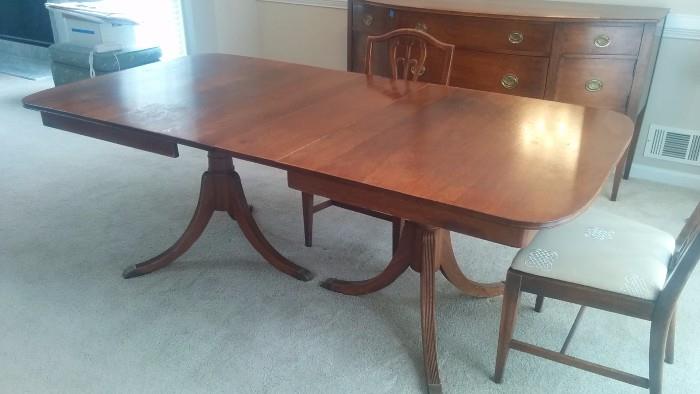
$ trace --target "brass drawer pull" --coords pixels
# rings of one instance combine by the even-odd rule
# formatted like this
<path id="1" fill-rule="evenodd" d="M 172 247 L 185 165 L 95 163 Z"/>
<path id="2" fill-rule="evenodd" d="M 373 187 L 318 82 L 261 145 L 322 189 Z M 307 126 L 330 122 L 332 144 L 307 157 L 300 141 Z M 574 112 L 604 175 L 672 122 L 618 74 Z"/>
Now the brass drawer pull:
<path id="1" fill-rule="evenodd" d="M 427 32 L 428 30 L 428 28 L 426 24 L 422 22 L 418 22 L 417 24 L 416 22 L 415 29 L 416 29 L 423 32 Z"/>
<path id="2" fill-rule="evenodd" d="M 519 83 L 519 79 L 517 75 L 508 73 L 510 74 L 508 74 L 504 75 L 501 80 L 501 85 L 505 88 L 510 90 L 515 88 L 517 87 Z"/>
<path id="3" fill-rule="evenodd" d="M 508 36 L 508 41 L 513 44 L 518 44 L 522 43 L 524 39 L 524 35 L 522 32 L 514 31 L 515 32 L 510 32 Z"/>
<path id="4" fill-rule="evenodd" d="M 423 76 L 426 72 L 427 70 L 425 66 L 422 66 L 416 73 L 416 68 L 417 67 L 413 66 L 411 68 L 411 73 L 420 77 L 421 76 Z"/>
<path id="5" fill-rule="evenodd" d="M 362 21 L 365 26 L 370 27 L 373 23 L 374 22 L 374 18 L 373 16 L 369 14 L 366 14 L 362 17 Z"/>
<path id="6" fill-rule="evenodd" d="M 593 79 L 586 81 L 585 86 L 586 91 L 591 92 L 597 92 L 602 90 L 604 85 L 603 81 L 596 79 Z"/>
<path id="7" fill-rule="evenodd" d="M 611 40 L 609 36 L 604 34 L 601 34 L 594 39 L 594 45 L 598 48 L 605 48 L 611 45 Z"/>

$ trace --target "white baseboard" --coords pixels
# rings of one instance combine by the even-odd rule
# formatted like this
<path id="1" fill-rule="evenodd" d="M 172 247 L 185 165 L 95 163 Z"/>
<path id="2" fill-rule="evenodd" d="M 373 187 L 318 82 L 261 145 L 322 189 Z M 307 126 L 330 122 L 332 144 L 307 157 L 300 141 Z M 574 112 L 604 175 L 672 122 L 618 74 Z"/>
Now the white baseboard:
<path id="1" fill-rule="evenodd" d="M 631 170 L 630 177 L 652 181 L 691 189 L 700 190 L 700 175 L 677 171 L 640 164 L 633 163 Z"/>

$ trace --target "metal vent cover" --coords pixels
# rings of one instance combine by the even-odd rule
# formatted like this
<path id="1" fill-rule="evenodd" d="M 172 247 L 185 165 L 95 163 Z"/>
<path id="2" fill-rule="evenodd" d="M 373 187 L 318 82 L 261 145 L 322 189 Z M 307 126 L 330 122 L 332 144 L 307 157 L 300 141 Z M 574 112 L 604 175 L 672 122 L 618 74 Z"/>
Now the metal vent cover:
<path id="1" fill-rule="evenodd" d="M 700 166 L 700 131 L 675 128 L 667 126 L 652 124 L 650 127 L 646 143 L 644 155 L 648 157 L 692 165 Z"/>

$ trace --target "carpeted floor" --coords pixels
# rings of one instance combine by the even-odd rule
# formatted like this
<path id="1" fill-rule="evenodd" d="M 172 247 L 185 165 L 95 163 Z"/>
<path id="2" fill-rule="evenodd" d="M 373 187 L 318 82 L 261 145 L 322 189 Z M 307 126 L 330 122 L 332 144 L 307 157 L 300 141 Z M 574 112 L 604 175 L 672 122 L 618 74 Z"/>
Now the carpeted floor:
<path id="1" fill-rule="evenodd" d="M 171 159 L 43 127 L 38 114 L 21 108 L 21 97 L 49 86 L 46 82 L 34 82 L 0 75 L 0 393 L 135 393 L 222 392 L 233 393 L 421 393 L 425 391 L 420 345 L 418 275 L 405 275 L 384 291 L 365 297 L 340 296 L 321 289 L 317 281 L 326 277 L 365 278 L 380 271 L 390 255 L 390 224 L 334 208 L 317 215 L 315 247 L 304 248 L 299 194 L 287 188 L 284 172 L 244 162 L 236 161 L 257 220 L 270 240 L 284 255 L 317 273 L 317 279 L 303 284 L 273 270 L 245 243 L 234 222 L 217 215 L 201 240 L 181 259 L 158 273 L 128 281 L 121 279 L 121 269 L 163 251 L 181 234 L 191 215 L 206 161 L 204 152 L 183 147 L 180 159 Z M 446 393 L 644 393 L 637 388 L 516 352 L 511 354 L 504 384 L 492 383 L 501 299 L 478 300 L 463 297 L 440 277 L 437 307 L 440 367 Z M 646 376 L 649 323 L 593 310 L 585 317 L 570 353 Z M 595 204 L 676 234 L 700 197 L 700 193 L 632 179 L 624 182 L 619 202 L 613 204 L 603 197 Z M 700 382 L 700 314 L 700 275 L 696 274 L 688 285 L 679 310 L 676 365 L 666 367 L 666 393 L 694 393 Z M 561 344 L 578 307 L 549 299 L 542 314 L 532 312 L 533 297 L 523 299 L 516 337 L 554 348 Z M 502 279 L 516 250 L 457 235 L 454 244 L 464 270 L 481 281 Z"/>
<path id="2" fill-rule="evenodd" d="M 0 74 L 6 74 L 13 76 L 31 80 L 41 80 L 51 78 L 51 68 L 49 60 L 29 58 L 10 54 L 0 51 Z"/>

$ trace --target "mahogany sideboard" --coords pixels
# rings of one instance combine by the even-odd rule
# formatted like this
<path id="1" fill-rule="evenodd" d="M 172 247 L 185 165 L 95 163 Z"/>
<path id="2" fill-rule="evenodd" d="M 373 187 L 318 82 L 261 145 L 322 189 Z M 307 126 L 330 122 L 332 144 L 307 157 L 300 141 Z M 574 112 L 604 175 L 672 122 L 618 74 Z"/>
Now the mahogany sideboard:
<path id="1" fill-rule="evenodd" d="M 639 7 L 523 0 L 350 0 L 348 16 L 348 71 L 363 72 L 367 37 L 400 28 L 414 28 L 425 31 L 442 41 L 456 45 L 451 85 L 462 87 L 544 99 L 615 110 L 627 114 L 635 124 L 635 131 L 626 162 L 619 165 L 613 195 L 615 200 L 621 171 L 624 164 L 624 178 L 628 177 L 644 114 L 665 20 L 668 10 L 661 8 Z M 430 53 L 425 68 L 420 71 L 422 81 L 435 82 L 440 76 L 441 64 L 431 63 Z M 374 73 L 388 76 L 388 69 L 378 60 Z"/>

